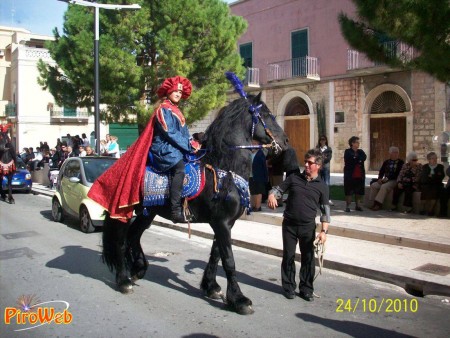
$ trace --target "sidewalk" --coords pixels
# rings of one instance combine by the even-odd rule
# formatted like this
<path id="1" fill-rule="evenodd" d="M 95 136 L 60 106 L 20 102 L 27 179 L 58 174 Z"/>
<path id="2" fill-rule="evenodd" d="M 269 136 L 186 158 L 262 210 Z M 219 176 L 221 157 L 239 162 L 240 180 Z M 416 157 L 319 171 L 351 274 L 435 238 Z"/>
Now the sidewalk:
<path id="1" fill-rule="evenodd" d="M 331 211 L 331 223 L 326 247 L 324 267 L 345 272 L 363 277 L 395 284 L 416 295 L 428 295 L 432 294 L 450 296 L 450 220 L 410 214 L 406 215 L 382 210 L 375 212 L 365 209 L 361 212 L 344 213 L 344 201 L 336 201 Z M 233 227 L 232 236 L 234 245 L 281 257 L 282 253 L 281 228 L 282 216 L 282 208 L 272 211 L 263 206 L 263 211 L 248 216 L 244 215 Z M 174 223 L 158 216 L 152 224 L 188 233 L 188 225 Z M 191 224 L 191 235 L 212 238 L 213 232 L 208 224 Z M 53 196 L 53 191 L 41 185 L 33 183 L 33 193 Z"/>

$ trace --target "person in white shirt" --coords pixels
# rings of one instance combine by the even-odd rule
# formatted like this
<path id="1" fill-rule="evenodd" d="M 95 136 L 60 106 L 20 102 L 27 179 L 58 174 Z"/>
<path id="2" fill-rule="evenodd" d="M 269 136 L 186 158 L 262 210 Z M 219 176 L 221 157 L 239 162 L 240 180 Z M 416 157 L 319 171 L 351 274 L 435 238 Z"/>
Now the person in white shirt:
<path id="1" fill-rule="evenodd" d="M 85 133 L 82 133 L 82 144 L 85 149 L 88 146 L 90 146 L 90 142 Z"/>
<path id="2" fill-rule="evenodd" d="M 107 154 L 112 157 L 119 158 L 120 158 L 120 150 L 119 146 L 117 142 L 118 138 L 114 136 L 110 136 L 110 142 L 107 149 Z"/>

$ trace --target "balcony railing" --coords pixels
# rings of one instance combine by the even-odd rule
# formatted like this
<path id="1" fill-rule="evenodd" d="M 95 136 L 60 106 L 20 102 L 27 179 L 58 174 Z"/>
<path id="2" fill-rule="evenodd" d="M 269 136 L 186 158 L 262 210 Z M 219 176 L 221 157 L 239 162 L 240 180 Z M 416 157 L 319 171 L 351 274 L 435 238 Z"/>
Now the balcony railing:
<path id="1" fill-rule="evenodd" d="M 16 108 L 16 104 L 10 103 L 5 106 L 5 116 L 8 117 L 16 117 L 17 115 Z"/>
<path id="2" fill-rule="evenodd" d="M 65 108 L 57 109 L 51 109 L 50 111 L 50 115 L 51 119 L 56 119 L 62 121 L 60 122 L 64 122 L 64 120 L 70 121 L 81 120 L 88 120 L 89 116 L 88 112 L 86 111 L 79 111 L 78 109 L 69 107 L 63 107 Z"/>
<path id="3" fill-rule="evenodd" d="M 246 73 L 246 75 L 244 83 L 246 86 L 253 87 L 259 87 L 260 85 L 260 69 L 258 68 L 252 68 L 248 67 Z"/>
<path id="4" fill-rule="evenodd" d="M 320 80 L 319 71 L 319 63 L 317 58 L 307 56 L 273 63 L 269 63 L 268 74 L 268 81 L 282 80 L 296 78 L 305 78 L 317 80 Z"/>
<path id="5" fill-rule="evenodd" d="M 411 61 L 417 53 L 412 47 L 402 42 L 395 41 L 391 41 L 383 44 L 384 49 L 387 57 L 398 57 L 401 61 L 405 63 Z M 375 67 L 385 66 L 385 64 L 371 61 L 364 53 L 354 50 L 348 50 L 347 54 L 348 62 L 347 66 L 347 70 L 352 70 Z"/>

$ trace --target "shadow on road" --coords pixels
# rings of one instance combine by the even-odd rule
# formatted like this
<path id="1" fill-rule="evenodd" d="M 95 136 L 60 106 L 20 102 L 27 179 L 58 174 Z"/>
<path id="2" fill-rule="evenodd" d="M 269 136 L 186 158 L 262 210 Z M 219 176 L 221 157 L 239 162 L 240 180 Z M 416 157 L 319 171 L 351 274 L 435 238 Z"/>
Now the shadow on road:
<path id="1" fill-rule="evenodd" d="M 335 320 L 327 318 L 315 316 L 315 315 L 304 313 L 297 313 L 296 316 L 306 322 L 317 324 L 327 327 L 337 332 L 343 333 L 348 335 L 352 337 L 363 337 L 367 338 L 374 337 L 400 337 L 398 338 L 407 337 L 414 337 L 412 336 L 389 330 L 362 323 L 345 320 Z"/>

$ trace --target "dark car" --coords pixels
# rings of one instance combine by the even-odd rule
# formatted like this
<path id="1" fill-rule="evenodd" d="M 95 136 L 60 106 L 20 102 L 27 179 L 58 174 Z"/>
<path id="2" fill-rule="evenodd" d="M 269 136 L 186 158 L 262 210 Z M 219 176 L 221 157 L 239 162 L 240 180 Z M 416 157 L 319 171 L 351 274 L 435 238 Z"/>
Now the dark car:
<path id="1" fill-rule="evenodd" d="M 118 159 L 110 157 L 73 157 L 65 160 L 59 172 L 55 194 L 52 199 L 52 216 L 55 222 L 63 222 L 64 216 L 69 215 L 78 218 L 80 222 L 80 227 L 82 231 L 88 233 L 94 231 L 96 226 L 102 226 L 105 215 L 105 209 L 87 196 L 90 188 L 96 179 L 112 165 Z M 111 182 L 111 184 L 116 184 L 116 182 Z"/>
<path id="2" fill-rule="evenodd" d="M 32 189 L 32 182 L 31 175 L 26 165 L 19 156 L 17 159 L 17 164 L 16 171 L 13 176 L 12 183 L 12 190 L 17 191 L 23 191 L 27 193 L 30 193 Z M 2 185 L 3 190 L 7 190 L 7 178 L 3 176 Z"/>

